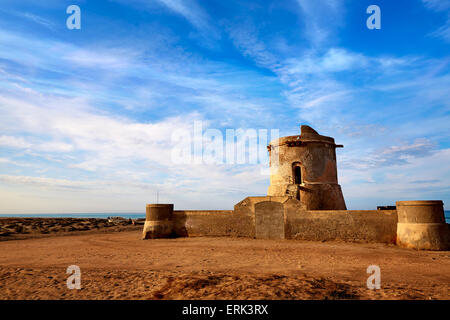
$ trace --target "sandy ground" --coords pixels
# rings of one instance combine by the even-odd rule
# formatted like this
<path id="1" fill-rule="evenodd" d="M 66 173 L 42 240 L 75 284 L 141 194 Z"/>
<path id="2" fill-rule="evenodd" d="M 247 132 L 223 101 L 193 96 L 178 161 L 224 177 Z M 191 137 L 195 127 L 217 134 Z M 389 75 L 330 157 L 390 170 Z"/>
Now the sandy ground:
<path id="1" fill-rule="evenodd" d="M 141 230 L 51 237 L 0 242 L 0 299 L 449 299 L 450 279 L 450 252 L 432 252 L 403 249 L 391 245 L 375 244 L 355 244 L 335 242 L 313 242 L 286 240 L 261 240 L 237 238 L 192 238 L 140 240 Z M 66 268 L 70 265 L 78 265 L 81 269 L 81 290 L 69 290 L 66 285 Z M 367 276 L 366 270 L 369 265 L 378 265 L 381 269 L 381 290 L 369 290 L 366 286 Z"/>

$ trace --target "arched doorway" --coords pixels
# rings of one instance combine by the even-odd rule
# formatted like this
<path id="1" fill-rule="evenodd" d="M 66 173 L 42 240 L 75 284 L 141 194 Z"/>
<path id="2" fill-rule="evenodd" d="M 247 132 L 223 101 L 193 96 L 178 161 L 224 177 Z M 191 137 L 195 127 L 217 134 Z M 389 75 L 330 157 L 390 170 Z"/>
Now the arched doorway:
<path id="1" fill-rule="evenodd" d="M 292 165 L 292 171 L 293 183 L 298 185 L 303 184 L 302 169 L 302 167 L 300 163 L 298 162 L 294 162 Z"/>
<path id="2" fill-rule="evenodd" d="M 299 166 L 295 166 L 294 169 L 294 184 L 302 184 L 301 167 Z"/>

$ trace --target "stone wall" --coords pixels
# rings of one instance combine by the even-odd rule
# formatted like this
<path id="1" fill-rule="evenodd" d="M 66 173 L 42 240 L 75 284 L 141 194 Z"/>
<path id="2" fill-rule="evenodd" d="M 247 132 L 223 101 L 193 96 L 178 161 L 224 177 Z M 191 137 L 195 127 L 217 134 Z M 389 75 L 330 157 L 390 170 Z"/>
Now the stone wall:
<path id="1" fill-rule="evenodd" d="M 232 236 L 236 237 L 290 239 L 320 241 L 339 240 L 357 242 L 395 243 L 397 226 L 397 212 L 393 210 L 336 210 L 314 211 L 298 210 L 300 205 L 298 201 L 292 200 L 281 202 L 267 201 L 265 197 L 259 198 L 266 201 L 258 201 L 255 197 L 245 201 L 249 204 L 245 206 L 237 205 L 238 210 L 208 211 L 183 211 L 179 210 L 173 212 L 173 231 L 175 236 Z M 284 210 L 284 237 L 281 231 L 281 227 L 273 222 L 275 209 Z M 247 207 L 248 211 L 242 209 Z"/>
<path id="2" fill-rule="evenodd" d="M 318 241 L 339 240 L 354 242 L 364 242 L 395 243 L 397 230 L 397 214 L 396 210 L 334 210 L 308 211 L 296 210 L 296 203 L 289 202 L 285 203 L 286 235 L 286 239 L 297 239 Z"/>
<path id="3" fill-rule="evenodd" d="M 255 204 L 255 237 L 259 239 L 285 239 L 285 230 L 286 222 L 284 216 L 284 206 L 281 202 L 267 201 L 263 201 Z"/>
<path id="4" fill-rule="evenodd" d="M 244 214 L 237 214 L 232 210 L 213 210 L 209 211 L 195 210 L 175 210 L 173 213 L 173 231 L 176 236 L 225 236 L 248 237 L 253 237 L 254 223 L 252 217 Z"/>

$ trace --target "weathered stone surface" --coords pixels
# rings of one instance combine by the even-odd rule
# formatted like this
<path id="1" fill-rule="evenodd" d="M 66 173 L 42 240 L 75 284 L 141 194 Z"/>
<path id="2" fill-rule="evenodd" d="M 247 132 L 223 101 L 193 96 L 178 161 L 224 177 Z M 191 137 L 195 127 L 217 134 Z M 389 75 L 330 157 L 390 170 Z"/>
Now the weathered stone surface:
<path id="1" fill-rule="evenodd" d="M 270 155 L 270 164 L 271 170 L 270 185 L 268 189 L 268 196 L 288 196 L 300 200 L 308 210 L 345 210 L 346 207 L 341 188 L 338 183 L 337 175 L 336 154 L 335 150 L 337 146 L 333 138 L 320 135 L 313 129 L 307 126 L 301 126 L 301 135 L 297 136 L 282 137 L 271 142 L 268 147 Z M 300 170 L 299 174 L 296 172 L 298 166 Z"/>
<path id="2" fill-rule="evenodd" d="M 171 236 L 173 229 L 173 223 L 172 219 L 173 211 L 173 204 L 148 204 L 146 207 L 146 219 L 143 230 L 142 239 L 146 239 L 163 238 Z"/>
<path id="3" fill-rule="evenodd" d="M 445 223 L 445 218 L 443 208 L 443 202 L 440 200 L 429 200 L 427 201 L 397 201 L 398 221 L 401 223 Z"/>
<path id="4" fill-rule="evenodd" d="M 238 214 L 242 214 L 247 215 L 254 216 L 255 210 L 255 204 L 260 203 L 258 202 L 270 201 L 283 203 L 290 199 L 289 198 L 288 196 L 254 196 L 252 197 L 247 197 L 238 203 L 234 206 L 234 212 Z"/>
<path id="5" fill-rule="evenodd" d="M 309 211 L 299 210 L 292 204 L 288 202 L 285 205 L 286 229 L 286 239 L 295 239 L 321 241 L 340 240 L 354 242 L 364 242 L 395 243 L 397 227 L 397 215 L 395 210 L 339 210 Z"/>
<path id="6" fill-rule="evenodd" d="M 397 201 L 396 205 L 398 214 L 397 235 L 397 245 L 408 248 L 428 250 L 450 250 L 450 232 L 445 220 L 442 201 L 438 200 L 436 201 Z"/>
<path id="7" fill-rule="evenodd" d="M 414 249 L 427 250 L 450 250 L 450 233 L 447 224 L 439 223 L 398 223 L 397 228 L 397 245 L 401 247 Z"/>
<path id="8" fill-rule="evenodd" d="M 212 210 L 208 211 L 194 210 L 180 210 L 174 211 L 173 220 L 174 224 L 173 231 L 176 236 L 225 236 L 248 237 L 254 237 L 254 222 L 252 216 L 237 213 L 230 210 Z"/>
<path id="9" fill-rule="evenodd" d="M 285 229 L 284 208 L 283 204 L 278 202 L 268 201 L 263 201 L 255 204 L 255 234 L 257 239 L 285 239 Z"/>
<path id="10" fill-rule="evenodd" d="M 172 233 L 173 227 L 172 221 L 145 221 L 143 229 L 143 232 L 142 239 L 150 239 L 165 238 L 169 237 Z"/>
<path id="11" fill-rule="evenodd" d="M 143 232 L 143 239 L 176 236 L 237 236 L 267 239 L 297 239 L 323 241 L 332 240 L 396 243 L 400 246 L 410 248 L 436 250 L 450 250 L 450 230 L 445 221 L 442 201 L 397 201 L 397 210 L 347 210 L 341 188 L 337 180 L 336 145 L 333 138 L 319 135 L 315 130 L 307 126 L 301 126 L 301 135 L 285 137 L 272 141 L 269 145 L 271 174 L 268 196 L 247 197 L 235 205 L 233 210 L 173 211 L 173 205 L 163 204 L 147 205 L 146 221 Z"/>

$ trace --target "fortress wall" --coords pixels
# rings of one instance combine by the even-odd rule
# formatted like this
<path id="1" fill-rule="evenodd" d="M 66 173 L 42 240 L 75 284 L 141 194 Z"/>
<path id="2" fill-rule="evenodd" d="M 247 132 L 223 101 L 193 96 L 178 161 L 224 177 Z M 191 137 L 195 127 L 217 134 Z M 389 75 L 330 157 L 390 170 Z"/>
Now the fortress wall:
<path id="1" fill-rule="evenodd" d="M 366 242 L 395 243 L 397 231 L 397 214 L 396 210 L 385 210 L 381 211 L 375 210 L 338 210 L 306 211 L 292 210 L 288 207 L 285 208 L 286 229 L 285 231 L 287 239 L 297 239 L 318 241 L 331 240 L 340 240 L 358 242 Z"/>
<path id="2" fill-rule="evenodd" d="M 269 239 L 296 239 L 318 241 L 337 240 L 361 242 L 395 243 L 397 234 L 397 224 L 398 218 L 396 210 L 304 210 L 303 204 L 295 199 L 263 197 L 249 197 L 237 204 L 234 210 L 180 210 L 172 212 L 170 222 L 172 236 L 188 237 L 193 236 L 230 236 Z M 158 228 L 165 223 L 164 217 L 152 216 L 150 210 L 144 227 L 143 238 L 163 237 L 159 233 Z M 152 209 L 159 214 L 158 207 L 167 205 L 149 205 L 147 209 Z"/>
<path id="3" fill-rule="evenodd" d="M 254 222 L 251 216 L 242 214 L 237 214 L 232 210 L 177 210 L 173 212 L 173 230 L 176 236 L 232 236 L 253 237 L 254 229 Z"/>
<path id="4" fill-rule="evenodd" d="M 285 228 L 285 238 L 317 241 L 338 240 L 360 242 L 395 243 L 397 231 L 397 210 L 336 210 L 310 211 L 298 210 L 298 201 L 293 201 L 284 204 Z M 255 237 L 255 219 L 254 214 L 245 214 L 231 210 L 179 210 L 173 212 L 173 228 L 175 236 L 218 236 Z"/>

